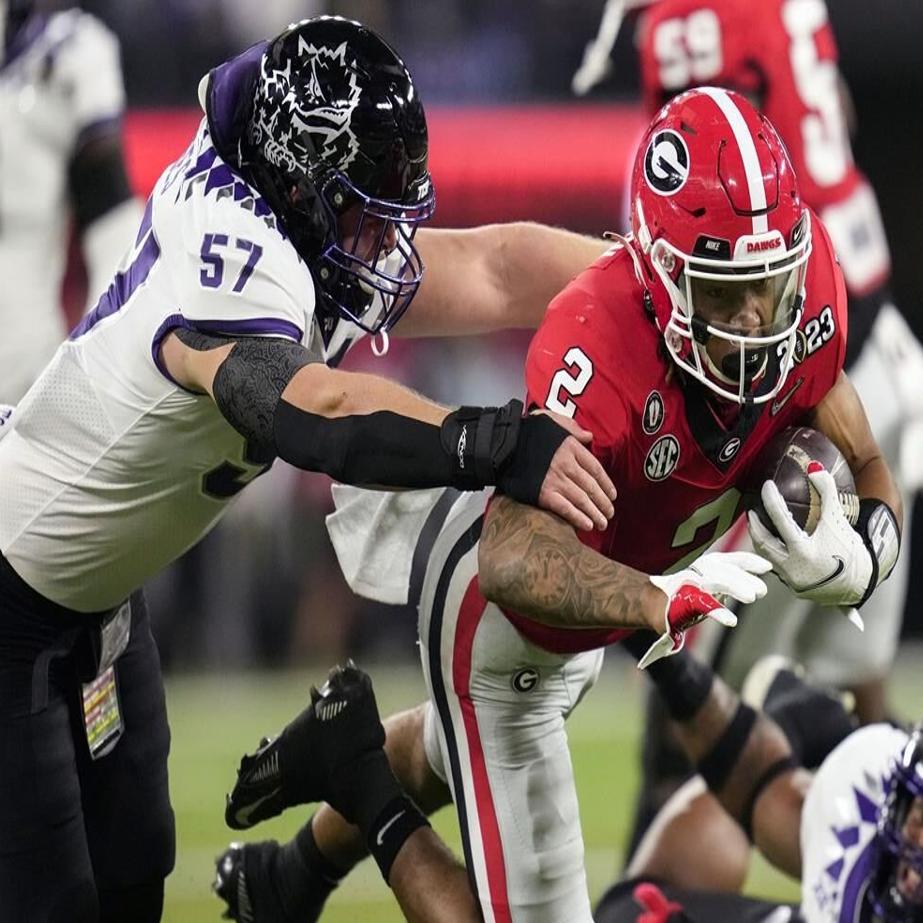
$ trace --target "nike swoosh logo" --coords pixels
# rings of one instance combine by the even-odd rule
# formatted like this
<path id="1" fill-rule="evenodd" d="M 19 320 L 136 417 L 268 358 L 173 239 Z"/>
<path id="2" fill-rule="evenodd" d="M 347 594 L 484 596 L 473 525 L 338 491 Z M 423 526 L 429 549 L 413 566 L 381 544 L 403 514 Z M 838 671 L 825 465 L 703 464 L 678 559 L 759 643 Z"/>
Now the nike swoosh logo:
<path id="1" fill-rule="evenodd" d="M 235 818 L 241 825 L 250 826 L 250 819 L 254 812 L 264 803 L 278 795 L 281 790 L 278 786 L 272 791 L 251 804 L 244 807 L 235 813 Z"/>
<path id="2" fill-rule="evenodd" d="M 384 826 L 380 828 L 379 832 L 376 838 L 376 845 L 381 846 L 383 843 L 384 837 L 388 829 L 402 817 L 407 812 L 403 810 L 389 820 Z"/>
<path id="3" fill-rule="evenodd" d="M 845 569 L 845 563 L 843 559 L 838 556 L 834 556 L 837 562 L 837 566 L 831 574 L 821 580 L 803 587 L 798 588 L 792 587 L 795 593 L 802 593 L 811 591 L 820 588 L 836 579 Z"/>
<path id="4" fill-rule="evenodd" d="M 801 386 L 804 382 L 804 378 L 800 377 L 795 384 L 786 394 L 783 398 L 779 399 L 773 400 L 770 409 L 771 416 L 774 416 L 778 414 Z"/>

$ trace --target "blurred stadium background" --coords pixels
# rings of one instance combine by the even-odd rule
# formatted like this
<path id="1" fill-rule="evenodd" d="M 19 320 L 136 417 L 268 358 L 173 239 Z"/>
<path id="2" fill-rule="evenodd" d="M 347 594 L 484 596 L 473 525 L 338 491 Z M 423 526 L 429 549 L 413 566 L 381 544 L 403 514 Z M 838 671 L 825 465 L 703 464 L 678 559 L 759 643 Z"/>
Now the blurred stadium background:
<path id="1" fill-rule="evenodd" d="M 497 220 L 535 219 L 596 233 L 619 226 L 626 169 L 641 123 L 631 28 L 624 29 L 615 51 L 613 77 L 587 101 L 575 102 L 569 85 L 586 43 L 596 32 L 604 0 L 355 0 L 351 3 L 286 0 L 85 0 L 82 6 L 108 24 L 121 39 L 129 104 L 126 131 L 131 178 L 140 196 L 148 193 L 161 169 L 185 147 L 198 118 L 195 89 L 204 72 L 253 41 L 276 33 L 290 21 L 323 12 L 356 17 L 379 29 L 399 50 L 413 72 L 430 114 L 431 162 L 438 198 L 436 224 L 459 227 Z M 423 692 L 416 664 L 414 615 L 405 609 L 369 605 L 353 597 L 341 579 L 322 526 L 330 495 L 324 479 L 287 469 L 260 480 L 218 530 L 148 589 L 168 681 L 173 734 L 172 788 L 179 821 L 179 862 L 168 886 L 166 920 L 181 923 L 215 918 L 218 907 L 207 894 L 212 859 L 229 837 L 221 822 L 222 798 L 241 751 L 289 719 L 304 700 L 310 681 L 347 652 L 366 664 L 388 663 L 374 672 L 383 710 L 415 703 Z M 859 0 L 833 0 L 828 4 L 857 111 L 856 155 L 878 191 L 895 258 L 895 296 L 918 333 L 923 333 L 923 232 L 919 212 L 923 189 L 923 130 L 918 112 L 923 86 L 923 3 L 882 0 L 873 6 Z M 635 741 L 638 730 L 638 680 L 623 664 L 609 666 L 598 689 L 575 717 L 572 732 L 594 897 L 614 874 L 636 780 Z M 396 342 L 386 360 L 375 360 L 365 343 L 348 360 L 349 367 L 372 367 L 448 402 L 491 402 L 522 390 L 520 358 L 528 339 L 515 334 L 486 341 L 416 344 L 411 351 Z M 367 867 L 339 893 L 326 920 L 383 921 L 399 919 L 377 875 Z M 921 691 L 912 648 L 906 648 L 897 678 L 904 708 L 918 717 Z M 911 584 L 904 629 L 909 639 L 923 634 L 920 579 Z M 78 270 L 69 275 L 64 302 L 73 309 L 82 302 Z M 793 894 L 793 884 L 759 877 L 760 890 Z M 302 818 L 293 816 L 265 831 L 284 838 Z M 441 829 L 456 843 L 453 818 L 444 811 Z M 915 542 L 915 556 L 923 567 L 923 541 Z M 73 5 L 49 0 L 49 9 Z"/>

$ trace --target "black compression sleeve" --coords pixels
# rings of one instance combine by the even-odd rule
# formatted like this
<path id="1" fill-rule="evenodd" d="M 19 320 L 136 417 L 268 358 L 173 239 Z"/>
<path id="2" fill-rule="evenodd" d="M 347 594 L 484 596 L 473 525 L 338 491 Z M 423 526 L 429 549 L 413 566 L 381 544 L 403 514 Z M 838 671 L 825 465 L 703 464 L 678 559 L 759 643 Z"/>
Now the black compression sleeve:
<path id="1" fill-rule="evenodd" d="M 179 328 L 175 335 L 189 348 L 199 351 L 208 351 L 234 342 L 234 347 L 216 372 L 212 387 L 215 402 L 225 419 L 244 437 L 262 458 L 270 459 L 277 454 L 273 429 L 275 412 L 282 393 L 298 370 L 312 361 L 310 354 L 300 344 L 279 338 L 233 338 L 200 332 L 194 329 Z"/>
<path id="2" fill-rule="evenodd" d="M 443 448 L 439 427 L 387 411 L 330 419 L 307 412 L 280 398 L 274 414 L 274 441 L 279 457 L 302 469 L 323 472 L 344 483 L 412 488 L 452 485 L 454 472 L 453 457 Z"/>
<path id="3" fill-rule="evenodd" d="M 113 132 L 87 142 L 78 149 L 69 167 L 69 184 L 76 222 L 79 229 L 83 230 L 112 209 L 131 198 L 132 193 L 125 166 L 124 152 L 119 134 Z"/>
<path id="4" fill-rule="evenodd" d="M 280 399 L 274 415 L 274 439 L 278 456 L 298 467 L 323 472 L 344 483 L 405 488 L 451 486 L 463 490 L 476 490 L 496 484 L 515 500 L 536 505 L 544 478 L 558 445 L 567 437 L 567 432 L 544 415 L 521 418 L 522 403 L 513 400 L 503 408 L 463 408 L 448 415 L 440 427 L 387 411 L 329 419 L 299 408 Z"/>
<path id="5" fill-rule="evenodd" d="M 789 753 L 773 763 L 760 775 L 748 796 L 740 816 L 740 822 L 749 840 L 753 843 L 753 815 L 756 802 L 764 790 L 779 776 L 798 767 L 799 763 L 793 754 Z"/>
<path id="6" fill-rule="evenodd" d="M 276 455 L 302 469 L 323 472 L 344 483 L 405 488 L 450 486 L 467 491 L 495 485 L 517 501 L 535 505 L 552 459 L 568 433 L 546 415 L 522 416 L 522 403 L 514 400 L 502 407 L 463 407 L 447 415 L 440 427 L 389 411 L 333 418 L 313 414 L 282 399 L 281 395 L 298 370 L 312 361 L 310 354 L 299 344 L 277 338 L 231 338 L 190 329 L 179 329 L 176 336 L 192 350 L 212 350 L 233 341 L 234 346 L 217 370 L 212 386 L 215 402 L 229 423 L 248 440 L 252 450 L 267 458 Z"/>

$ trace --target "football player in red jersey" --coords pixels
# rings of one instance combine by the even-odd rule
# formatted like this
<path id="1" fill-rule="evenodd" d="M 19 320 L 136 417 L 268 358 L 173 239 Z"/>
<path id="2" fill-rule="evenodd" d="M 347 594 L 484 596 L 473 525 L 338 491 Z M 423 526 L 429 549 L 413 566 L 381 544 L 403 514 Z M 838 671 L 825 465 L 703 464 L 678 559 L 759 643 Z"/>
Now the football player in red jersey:
<path id="1" fill-rule="evenodd" d="M 919 484 L 918 465 L 906 448 L 908 426 L 923 414 L 923 349 L 890 299 L 890 253 L 874 191 L 852 157 L 848 121 L 848 92 L 838 69 L 838 51 L 824 0 L 766 0 L 755 5 L 745 0 L 635 0 L 627 4 L 609 0 L 609 21 L 618 7 L 643 7 L 636 34 L 645 109 L 652 114 L 676 95 L 704 82 L 743 92 L 771 121 L 787 146 L 805 203 L 821 217 L 841 265 L 848 302 L 849 338 L 844 365 L 867 412 L 874 435 L 900 486 L 906 510 L 908 492 Z M 885 681 L 897 648 L 909 576 L 909 553 L 904 553 L 888 586 L 875 596 L 864 612 L 865 632 L 859 634 L 848 620 L 829 617 L 809 600 L 793 597 L 780 582 L 770 578 L 768 596 L 740 614 L 740 626 L 731 637 L 705 626 L 694 638 L 695 649 L 736 689 L 758 657 L 772 650 L 805 664 L 816 681 L 853 691 L 857 713 L 865 723 L 886 719 Z M 663 735 L 663 714 L 653 699 L 646 724 L 644 785 L 633 843 L 670 788 L 688 772 L 688 766 Z M 805 323 L 795 343 L 798 355 L 820 348 L 830 331 L 826 316 Z M 747 541 L 741 532 L 733 542 Z"/>
<path id="2" fill-rule="evenodd" d="M 391 724 L 388 743 L 399 781 L 428 808 L 438 802 L 439 779 L 449 782 L 458 809 L 468 870 L 484 920 L 590 921 L 580 828 L 564 720 L 595 680 L 603 645 L 624 638 L 634 627 L 657 627 L 661 636 L 641 658 L 642 665 L 680 650 L 686 626 L 707 615 L 730 623 L 715 594 L 746 600 L 761 596 L 764 562 L 751 556 L 702 555 L 741 512 L 740 486 L 765 443 L 788 424 L 810 422 L 840 446 L 855 477 L 864 512 L 856 529 L 847 522 L 829 472 L 814 469 L 809 476 L 823 498 L 820 522 L 810 537 L 798 529 L 771 483 L 763 487 L 763 499 L 783 540 L 766 543 L 766 554 L 796 593 L 832 605 L 859 605 L 893 569 L 899 547 L 900 498 L 842 366 L 846 343 L 845 288 L 821 222 L 803 205 L 788 157 L 773 128 L 741 95 L 705 88 L 679 96 L 655 117 L 639 150 L 632 179 L 632 237 L 621 239 L 554 299 L 529 350 L 526 374 L 530 403 L 571 416 L 594 431 L 593 449 L 620 490 L 616 515 L 605 531 L 579 536 L 561 520 L 501 497 L 439 495 L 421 506 L 405 494 L 345 504 L 331 530 L 344 570 L 366 594 L 378 592 L 368 584 L 407 578 L 419 603 L 422 659 L 432 704 Z M 274 843 L 228 850 L 219 866 L 219 890 L 239 920 L 243 893 L 249 908 L 271 904 L 276 919 L 305 919 L 308 899 L 295 882 L 313 861 L 316 881 L 332 879 L 361 854 L 363 843 L 327 810 L 282 851 Z M 280 810 L 298 762 L 286 757 L 284 734 L 245 762 L 228 814 L 238 827 Z M 815 322 L 826 331 L 815 350 L 796 352 L 798 331 Z M 363 833 L 376 858 L 388 831 L 366 823 Z"/>
<path id="3" fill-rule="evenodd" d="M 645 108 L 652 114 L 676 94 L 700 84 L 718 85 L 744 93 L 771 121 L 788 147 L 805 203 L 817 212 L 826 227 L 843 271 L 848 298 L 849 338 L 845 366 L 866 409 L 877 440 L 905 492 L 917 478 L 914 470 L 901 470 L 901 442 L 907 424 L 921 415 L 920 389 L 923 384 L 923 350 L 890 299 L 890 252 L 873 189 L 854 161 L 849 138 L 847 91 L 838 69 L 838 51 L 824 0 L 767 0 L 756 5 L 745 0 L 655 0 L 644 7 L 637 34 Z M 866 633 L 860 636 L 846 621 L 819 617 L 809 604 L 791 600 L 784 588 L 771 581 L 769 596 L 741 624 L 741 630 L 722 644 L 714 665 L 737 688 L 757 656 L 771 648 L 805 663 L 820 682 L 849 688 L 856 694 L 858 715 L 866 722 L 885 719 L 884 683 L 897 646 L 909 573 L 909 555 L 905 555 L 896 575 L 865 613 Z M 814 347 L 824 335 L 824 324 L 806 326 L 798 349 Z M 719 638 L 708 632 L 696 639 L 698 651 L 715 653 Z M 769 632 L 762 614 L 771 611 L 779 621 Z"/>

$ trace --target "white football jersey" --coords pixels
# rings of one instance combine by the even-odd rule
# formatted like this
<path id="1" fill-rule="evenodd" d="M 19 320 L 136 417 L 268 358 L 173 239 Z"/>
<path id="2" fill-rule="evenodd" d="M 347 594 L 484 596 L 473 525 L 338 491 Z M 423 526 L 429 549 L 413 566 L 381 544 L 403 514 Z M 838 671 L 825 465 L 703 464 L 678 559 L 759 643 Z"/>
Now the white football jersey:
<path id="1" fill-rule="evenodd" d="M 225 164 L 213 147 L 205 121 L 187 152 L 163 173 L 149 201 L 137 238 L 108 291 L 75 329 L 15 411 L 12 430 L 0 443 L 0 551 L 31 586 L 53 601 L 83 612 L 111 608 L 206 534 L 242 487 L 265 469 L 208 396 L 190 393 L 171 380 L 159 358 L 159 347 L 170 331 L 183 326 L 210 333 L 282 337 L 304 344 L 319 360 L 334 364 L 362 333 L 356 326 L 339 322 L 325 340 L 314 315 L 315 293 L 310 271 L 282 232 L 264 200 Z"/>
<path id="2" fill-rule="evenodd" d="M 0 401 L 16 403 L 46 365 L 66 333 L 60 298 L 70 214 L 68 206 L 68 169 L 74 154 L 95 129 L 120 117 L 125 106 L 117 40 L 97 19 L 76 9 L 46 17 L 35 17 L 26 27 L 24 49 L 0 70 L 0 280 Z"/>
<path id="3" fill-rule="evenodd" d="M 909 738 L 906 733 L 886 724 L 865 726 L 854 732 L 829 754 L 814 777 L 803 807 L 801 825 L 802 870 L 802 910 L 806 923 L 860 923 L 860 912 L 871 870 L 871 846 L 876 827 L 879 807 L 882 801 L 883 781 L 894 758 Z"/>

